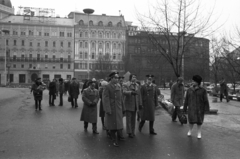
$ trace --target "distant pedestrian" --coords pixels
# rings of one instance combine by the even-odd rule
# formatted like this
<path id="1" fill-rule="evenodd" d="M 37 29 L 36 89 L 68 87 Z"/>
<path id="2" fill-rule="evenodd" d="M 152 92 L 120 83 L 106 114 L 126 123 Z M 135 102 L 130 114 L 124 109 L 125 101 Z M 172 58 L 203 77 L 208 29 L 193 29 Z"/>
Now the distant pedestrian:
<path id="1" fill-rule="evenodd" d="M 64 93 L 66 96 L 69 89 L 70 83 L 70 79 L 66 80 L 64 82 Z"/>
<path id="2" fill-rule="evenodd" d="M 146 120 L 150 121 L 149 122 L 149 133 L 153 135 L 157 135 L 157 133 L 155 132 L 153 127 L 155 119 L 155 109 L 158 105 L 157 89 L 155 85 L 152 82 L 154 75 L 146 75 L 147 79 L 147 81 L 141 88 L 141 94 L 143 107 L 140 111 L 141 122 L 139 124 L 139 130 L 141 133 L 142 128 L 144 125 Z"/>
<path id="3" fill-rule="evenodd" d="M 123 114 L 125 111 L 124 105 L 123 102 L 123 98 L 122 89 L 119 83 L 118 82 L 119 77 L 118 72 L 114 72 L 109 75 L 110 79 L 110 81 L 108 85 L 107 84 L 105 90 L 104 88 L 102 99 L 103 97 L 103 105 L 105 113 L 105 125 L 108 130 L 110 130 L 112 141 L 113 139 L 113 145 L 117 147 L 119 146 L 118 143 L 118 137 L 116 137 L 116 133 L 119 135 L 117 136 L 121 136 L 121 131 L 123 128 Z"/>
<path id="4" fill-rule="evenodd" d="M 59 105 L 59 106 L 63 106 L 63 95 L 65 90 L 63 80 L 61 77 L 59 80 L 58 90 L 59 96 L 59 102 L 60 100 Z"/>
<path id="5" fill-rule="evenodd" d="M 75 77 L 73 77 L 69 87 L 69 96 L 70 94 L 72 108 L 76 108 L 78 107 L 77 100 L 80 92 L 79 88 L 80 90 L 80 86 L 78 82 L 77 82 Z"/>
<path id="6" fill-rule="evenodd" d="M 193 83 L 193 84 L 187 91 L 186 97 L 184 103 L 184 109 L 185 113 L 188 109 L 189 130 L 187 134 L 189 136 L 193 135 L 192 134 L 193 125 L 196 124 L 197 124 L 198 131 L 197 138 L 200 139 L 201 139 L 201 125 L 203 124 L 204 118 L 204 114 L 206 110 L 209 110 L 209 103 L 208 99 L 207 92 L 201 85 L 202 80 L 201 76 L 197 75 L 196 75 L 192 77 Z"/>
<path id="7" fill-rule="evenodd" d="M 171 91 L 171 101 L 175 108 L 174 109 L 172 116 L 172 121 L 175 122 L 177 117 L 180 112 L 180 107 L 183 106 L 184 94 L 184 90 L 183 79 L 182 77 L 178 77 L 177 82 L 173 84 Z"/>
<path id="8" fill-rule="evenodd" d="M 99 111 L 100 109 L 99 113 L 99 116 L 101 119 L 103 130 L 107 130 L 106 129 L 104 122 L 105 112 L 103 108 L 103 102 L 102 97 L 103 91 L 108 83 L 109 82 L 103 81 L 102 80 L 101 85 L 99 91 L 100 102 L 100 106 Z"/>
<path id="9" fill-rule="evenodd" d="M 228 93 L 228 87 L 226 83 L 224 78 L 223 77 L 220 83 L 220 102 L 222 102 L 222 100 L 224 97 L 225 96 L 226 97 L 226 101 L 229 102 Z"/>
<path id="10" fill-rule="evenodd" d="M 57 91 L 56 80 L 54 79 L 53 78 L 52 82 L 49 83 L 49 106 L 55 106 L 54 101 L 55 100 L 57 95 Z"/>
<path id="11" fill-rule="evenodd" d="M 139 110 L 139 107 L 142 107 L 142 101 L 141 97 L 140 86 L 136 83 L 137 77 L 136 79 L 136 75 L 132 74 L 129 77 L 129 81 L 123 84 L 123 93 L 125 96 L 124 104 L 126 109 L 126 124 L 128 136 L 131 138 L 135 137 L 135 131 L 136 119 L 136 115 Z"/>
<path id="12" fill-rule="evenodd" d="M 39 110 L 37 109 L 42 110 L 41 107 L 41 103 L 43 94 L 43 90 L 45 90 L 45 85 L 44 87 L 41 81 L 41 78 L 37 78 L 35 82 L 36 83 L 32 85 L 32 89 L 34 97 L 35 103 L 35 109 L 37 110 Z"/>
<path id="13" fill-rule="evenodd" d="M 171 90 L 173 83 L 172 79 L 171 81 L 170 79 L 169 86 L 170 91 Z"/>
<path id="14" fill-rule="evenodd" d="M 96 85 L 96 82 L 94 81 L 89 81 L 89 87 L 83 90 L 82 99 L 84 103 L 82 111 L 80 120 L 83 121 L 84 121 L 84 127 L 85 131 L 86 131 L 88 127 L 88 123 L 92 123 L 92 129 L 94 134 L 99 134 L 99 132 L 97 130 L 97 106 L 99 99 L 99 93 L 97 89 L 95 89 Z"/>

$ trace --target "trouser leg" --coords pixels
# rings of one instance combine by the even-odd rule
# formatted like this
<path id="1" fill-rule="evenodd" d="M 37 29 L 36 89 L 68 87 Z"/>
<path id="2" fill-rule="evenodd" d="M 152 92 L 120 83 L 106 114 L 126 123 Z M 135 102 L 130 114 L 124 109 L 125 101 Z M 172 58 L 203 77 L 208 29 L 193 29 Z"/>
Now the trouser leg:
<path id="1" fill-rule="evenodd" d="M 132 111 L 134 112 L 130 112 L 132 113 L 131 118 L 131 126 L 132 134 L 135 135 L 135 131 L 136 119 L 136 111 Z"/>
<path id="2" fill-rule="evenodd" d="M 51 100 L 52 95 L 49 95 L 49 105 L 52 105 Z"/>
<path id="3" fill-rule="evenodd" d="M 75 107 L 78 107 L 77 100 L 77 98 L 73 99 L 75 100 Z"/>
<path id="4" fill-rule="evenodd" d="M 154 123 L 154 121 L 149 121 L 149 130 L 150 132 L 154 132 L 154 127 L 153 129 Z"/>
<path id="5" fill-rule="evenodd" d="M 118 141 L 116 136 L 116 132 L 118 131 L 115 130 L 110 130 L 112 140 L 114 140 L 112 141 L 117 143 Z"/>
<path id="6" fill-rule="evenodd" d="M 177 117 L 177 112 L 178 114 L 177 110 L 178 112 L 178 108 L 179 107 L 175 106 L 172 116 L 172 121 L 175 121 Z"/>
<path id="7" fill-rule="evenodd" d="M 74 106 L 74 99 L 75 98 L 71 97 L 71 104 L 73 108 Z"/>
<path id="8" fill-rule="evenodd" d="M 97 124 L 96 123 L 92 123 L 92 129 L 93 131 L 97 131 Z"/>
<path id="9" fill-rule="evenodd" d="M 223 93 L 220 93 L 220 101 L 222 101 L 223 95 Z"/>
<path id="10" fill-rule="evenodd" d="M 41 109 L 41 100 L 38 100 L 38 105 L 40 111 Z"/>
<path id="11" fill-rule="evenodd" d="M 59 94 L 60 100 L 60 105 L 63 105 L 63 93 L 61 93 Z"/>
<path id="12" fill-rule="evenodd" d="M 36 98 L 35 100 L 35 107 L 36 111 L 38 108 L 38 104 Z"/>
<path id="13" fill-rule="evenodd" d="M 226 91 L 225 94 L 227 103 L 229 101 L 228 94 Z"/>
<path id="14" fill-rule="evenodd" d="M 88 127 L 88 122 L 84 122 L 84 129 L 87 129 Z"/>
<path id="15" fill-rule="evenodd" d="M 132 129 L 130 128 L 132 128 L 131 123 L 131 114 L 132 116 L 131 111 L 126 111 L 126 130 L 128 134 L 131 134 L 132 133 Z"/>
<path id="16" fill-rule="evenodd" d="M 104 127 L 104 117 L 101 117 L 102 126 Z"/>

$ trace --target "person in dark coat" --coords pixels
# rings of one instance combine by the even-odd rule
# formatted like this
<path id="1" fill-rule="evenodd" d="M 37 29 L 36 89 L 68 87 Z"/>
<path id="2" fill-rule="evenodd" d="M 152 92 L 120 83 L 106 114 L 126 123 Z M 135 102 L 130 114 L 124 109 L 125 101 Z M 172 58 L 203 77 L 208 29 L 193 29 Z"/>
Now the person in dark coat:
<path id="1" fill-rule="evenodd" d="M 72 78 L 72 81 L 69 87 L 69 94 L 71 98 L 71 104 L 74 109 L 74 107 L 77 108 L 78 106 L 77 101 L 80 91 L 79 92 L 80 87 L 78 81 L 77 83 L 76 78 Z"/>
<path id="2" fill-rule="evenodd" d="M 41 78 L 37 78 L 35 82 L 36 83 L 32 85 L 32 89 L 34 97 L 35 103 L 35 109 L 37 110 L 39 110 L 37 109 L 42 110 L 41 107 L 41 103 L 43 94 L 43 90 L 45 90 L 45 85 L 44 87 L 41 81 Z"/>
<path id="3" fill-rule="evenodd" d="M 209 103 L 208 99 L 207 92 L 201 85 L 202 78 L 198 75 L 194 75 L 192 79 L 193 81 L 193 86 L 190 87 L 187 91 L 186 97 L 184 103 L 184 109 L 185 113 L 188 109 L 188 115 L 189 127 L 188 136 L 191 136 L 194 123 L 195 124 L 197 124 L 198 131 L 197 138 L 200 139 L 201 139 L 201 125 L 203 124 L 204 118 L 204 112 L 208 110 L 209 110 Z"/>
<path id="4" fill-rule="evenodd" d="M 169 85 L 169 89 L 171 90 L 173 84 L 172 80 L 170 80 Z"/>
<path id="5" fill-rule="evenodd" d="M 142 106 L 141 94 L 139 85 L 136 82 L 136 75 L 132 74 L 129 77 L 129 81 L 123 84 L 123 94 L 125 95 L 124 99 L 124 103 L 126 110 L 126 122 L 127 132 L 130 138 L 136 137 L 135 136 L 135 131 L 136 119 L 136 115 L 139 109 L 139 107 L 143 107 Z"/>
<path id="6" fill-rule="evenodd" d="M 69 89 L 70 84 L 70 80 L 65 80 L 64 83 L 64 93 L 66 96 Z"/>
<path id="7" fill-rule="evenodd" d="M 101 119 L 102 124 L 103 128 L 103 130 L 107 130 L 106 129 L 104 122 L 105 113 L 103 108 L 103 104 L 102 97 L 103 91 L 108 83 L 109 82 L 103 81 L 102 81 L 100 85 L 101 85 L 99 91 L 100 102 L 100 106 L 99 111 L 100 109 L 99 114 L 99 116 Z"/>
<path id="8" fill-rule="evenodd" d="M 184 94 L 184 90 L 183 79 L 182 77 L 178 77 L 177 82 L 173 84 L 171 91 L 171 101 L 174 106 L 175 106 L 172 116 L 172 121 L 175 122 L 176 122 L 176 119 L 179 112 L 180 114 L 180 107 L 183 106 Z"/>
<path id="9" fill-rule="evenodd" d="M 149 122 L 149 131 L 151 135 L 157 135 L 157 133 L 155 132 L 153 127 L 155 119 L 155 109 L 158 105 L 157 89 L 155 85 L 152 82 L 152 77 L 153 79 L 154 75 L 146 75 L 147 79 L 147 81 L 141 88 L 142 105 L 143 107 L 140 111 L 140 116 L 141 120 L 139 124 L 139 130 L 141 133 L 142 127 L 143 127 L 146 120 L 150 121 Z"/>
<path id="10" fill-rule="evenodd" d="M 92 123 L 92 127 L 94 135 L 95 134 L 99 134 L 97 130 L 97 106 L 99 99 L 99 93 L 97 89 L 95 89 L 96 84 L 95 81 L 89 81 L 89 87 L 83 90 L 82 99 L 84 103 L 81 116 L 80 121 L 84 121 L 84 127 L 85 131 L 86 131 L 88 127 L 88 123 Z"/>
<path id="11" fill-rule="evenodd" d="M 61 77 L 59 80 L 59 86 L 58 84 L 59 89 L 58 87 L 59 97 L 59 102 L 60 100 L 59 106 L 63 106 L 63 96 L 65 89 L 65 87 L 63 86 L 65 86 L 63 82 L 63 80 Z"/>
<path id="12" fill-rule="evenodd" d="M 228 101 L 229 103 L 228 92 L 228 87 L 226 83 L 224 78 L 223 77 L 220 83 L 220 101 L 221 103 L 224 96 L 225 95 L 227 103 Z"/>
<path id="13" fill-rule="evenodd" d="M 105 113 L 105 125 L 108 130 L 110 130 L 111 136 L 111 137 L 113 140 L 113 145 L 117 147 L 119 146 L 118 143 L 118 137 L 116 137 L 116 133 L 119 135 L 117 136 L 121 136 L 121 131 L 123 128 L 123 115 L 125 111 L 124 105 L 123 102 L 123 98 L 122 89 L 119 83 L 118 82 L 119 77 L 118 72 L 114 72 L 109 75 L 109 76 L 111 79 L 108 85 L 107 84 L 105 89 L 104 89 L 102 98 L 103 100 L 103 105 Z"/>
<path id="14" fill-rule="evenodd" d="M 82 87 L 81 94 L 83 93 L 83 90 L 87 88 L 89 84 L 88 84 L 90 80 L 87 79 L 84 83 Z"/>
<path id="15" fill-rule="evenodd" d="M 57 95 L 57 91 L 56 80 L 54 79 L 53 78 L 52 82 L 49 83 L 49 106 L 55 106 L 54 101 L 55 100 Z"/>

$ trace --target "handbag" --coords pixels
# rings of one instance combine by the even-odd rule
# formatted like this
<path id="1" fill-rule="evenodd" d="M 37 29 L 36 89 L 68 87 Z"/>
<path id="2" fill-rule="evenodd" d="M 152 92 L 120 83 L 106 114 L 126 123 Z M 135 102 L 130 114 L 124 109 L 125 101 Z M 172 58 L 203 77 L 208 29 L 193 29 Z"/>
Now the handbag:
<path id="1" fill-rule="evenodd" d="M 71 96 L 68 96 L 68 102 L 71 102 L 72 100 Z"/>

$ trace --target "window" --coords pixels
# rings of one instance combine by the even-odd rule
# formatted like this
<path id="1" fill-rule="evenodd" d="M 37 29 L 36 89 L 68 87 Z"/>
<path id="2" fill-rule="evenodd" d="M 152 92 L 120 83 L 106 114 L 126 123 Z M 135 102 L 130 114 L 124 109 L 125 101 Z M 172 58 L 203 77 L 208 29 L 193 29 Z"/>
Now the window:
<path id="1" fill-rule="evenodd" d="M 41 36 L 42 35 L 40 31 L 38 32 L 38 36 Z"/>
<path id="2" fill-rule="evenodd" d="M 99 21 L 98 24 L 98 26 L 103 26 L 103 22 L 101 21 Z"/>
<path id="3" fill-rule="evenodd" d="M 60 37 L 64 37 L 64 32 L 60 32 Z"/>
<path id="4" fill-rule="evenodd" d="M 48 69 L 48 64 L 45 64 L 45 69 Z"/>
<path id="5" fill-rule="evenodd" d="M 32 64 L 29 64 L 29 68 L 32 68 Z"/>
<path id="6" fill-rule="evenodd" d="M 85 32 L 85 37 L 88 37 L 88 32 Z"/>
<path id="7" fill-rule="evenodd" d="M 56 47 L 56 42 L 54 40 L 53 45 L 53 47 Z"/>
<path id="8" fill-rule="evenodd" d="M 25 83 L 26 79 L 26 75 L 24 74 L 19 74 L 19 83 Z"/>
<path id="9" fill-rule="evenodd" d="M 85 48 L 88 48 L 88 42 L 85 42 Z"/>
<path id="10" fill-rule="evenodd" d="M 70 49 L 71 45 L 71 42 L 68 42 L 68 46 Z"/>
<path id="11" fill-rule="evenodd" d="M 114 53 L 113 56 L 113 60 L 117 59 L 116 58 L 116 53 Z"/>
<path id="12" fill-rule="evenodd" d="M 13 68 L 16 68 L 16 64 L 13 64 Z"/>
<path id="13" fill-rule="evenodd" d="M 54 59 L 57 57 L 54 55 L 51 57 Z"/>
<path id="14" fill-rule="evenodd" d="M 60 46 L 63 47 L 63 42 L 60 42 Z"/>
<path id="15" fill-rule="evenodd" d="M 21 68 L 24 68 L 24 64 L 21 64 Z"/>
<path id="16" fill-rule="evenodd" d="M 13 35 L 18 35 L 18 32 L 17 31 L 13 31 Z"/>
<path id="17" fill-rule="evenodd" d="M 38 42 L 37 46 L 40 47 L 40 42 Z"/>
<path id="18" fill-rule="evenodd" d="M 68 60 L 70 60 L 71 59 L 71 55 L 68 55 Z"/>
<path id="19" fill-rule="evenodd" d="M 79 54 L 79 59 L 82 59 L 83 57 L 83 53 L 81 51 Z"/>
<path id="20" fill-rule="evenodd" d="M 91 58 L 91 59 L 95 59 L 95 53 L 92 53 Z"/>
<path id="21" fill-rule="evenodd" d="M 45 41 L 45 47 L 48 47 L 48 41 Z"/>
<path id="22" fill-rule="evenodd" d="M 67 33 L 67 37 L 72 37 L 72 33 Z"/>
<path id="23" fill-rule="evenodd" d="M 80 48 L 84 47 L 83 46 L 81 41 L 80 44 Z"/>
<path id="24" fill-rule="evenodd" d="M 99 38 L 102 38 L 103 37 L 101 31 L 99 34 Z"/>
<path id="25" fill-rule="evenodd" d="M 106 45 L 107 50 L 108 49 L 110 49 L 110 46 L 108 42 Z"/>
<path id="26" fill-rule="evenodd" d="M 91 48 L 94 49 L 95 47 L 95 43 L 92 43 Z"/>
<path id="27" fill-rule="evenodd" d="M 89 21 L 89 26 L 93 26 L 93 21 Z"/>
<path id="28" fill-rule="evenodd" d="M 116 49 L 116 44 L 114 42 L 113 47 L 113 49 Z"/>
<path id="29" fill-rule="evenodd" d="M 68 69 L 71 69 L 71 64 L 68 64 Z"/>
<path id="30" fill-rule="evenodd" d="M 109 22 L 108 25 L 110 27 L 112 27 L 112 22 Z"/>
<path id="31" fill-rule="evenodd" d="M 37 54 L 37 60 L 40 60 L 40 54 Z"/>
<path id="32" fill-rule="evenodd" d="M 60 69 L 63 69 L 63 64 L 60 64 Z"/>
<path id="33" fill-rule="evenodd" d="M 32 54 L 29 54 L 29 58 L 31 59 L 32 58 Z"/>
<path id="34" fill-rule="evenodd" d="M 118 44 L 118 49 L 121 49 L 121 44 Z"/>
<path id="35" fill-rule="evenodd" d="M 29 46 L 32 47 L 32 42 L 29 42 Z"/>
<path id="36" fill-rule="evenodd" d="M 79 34 L 80 37 L 83 37 L 83 33 L 81 31 Z"/>
<path id="37" fill-rule="evenodd" d="M 7 39 L 6 41 L 6 45 L 9 45 L 9 41 Z"/>
<path id="38" fill-rule="evenodd" d="M 44 36 L 49 36 L 50 35 L 47 31 L 46 33 L 45 31 Z"/>
<path id="39" fill-rule="evenodd" d="M 122 36 L 121 33 L 119 33 L 118 36 L 119 40 Z"/>
<path id="40" fill-rule="evenodd" d="M 51 35 L 53 36 L 57 36 L 57 32 L 56 31 L 52 31 Z"/>
<path id="41" fill-rule="evenodd" d="M 85 59 L 88 59 L 88 54 L 89 53 L 85 52 Z"/>
<path id="42" fill-rule="evenodd" d="M 54 64 L 52 68 L 55 69 L 55 65 Z"/>
<path id="43" fill-rule="evenodd" d="M 116 38 L 116 33 L 113 33 L 113 38 Z"/>
<path id="44" fill-rule="evenodd" d="M 26 35 L 26 32 L 22 31 L 21 30 L 21 35 Z"/>
<path id="45" fill-rule="evenodd" d="M 95 32 L 92 32 L 91 37 L 95 37 Z"/>
<path id="46" fill-rule="evenodd" d="M 80 20 L 79 23 L 79 25 L 84 25 L 84 21 L 82 20 Z"/>
<path id="47" fill-rule="evenodd" d="M 48 59 L 48 55 L 46 53 L 45 58 L 46 59 Z"/>
<path id="48" fill-rule="evenodd" d="M 22 40 L 22 46 L 26 45 L 25 44 L 24 40 Z"/>
<path id="49" fill-rule="evenodd" d="M 120 23 L 119 21 L 117 24 L 117 27 L 121 27 L 122 25 L 121 21 Z"/>

